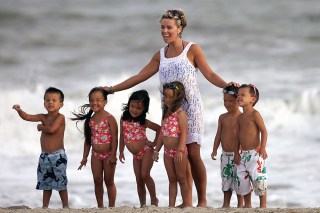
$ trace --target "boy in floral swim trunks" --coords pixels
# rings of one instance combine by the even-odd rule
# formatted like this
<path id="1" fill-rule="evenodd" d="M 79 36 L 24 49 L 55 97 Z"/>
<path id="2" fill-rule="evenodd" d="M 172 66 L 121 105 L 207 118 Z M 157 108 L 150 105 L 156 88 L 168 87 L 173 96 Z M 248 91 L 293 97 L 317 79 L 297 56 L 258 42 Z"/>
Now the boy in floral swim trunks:
<path id="1" fill-rule="evenodd" d="M 230 202 L 234 188 L 234 177 L 235 173 L 234 156 L 234 146 L 236 138 L 236 121 L 238 117 L 241 113 L 238 106 L 237 101 L 237 94 L 238 88 L 233 85 L 231 85 L 224 88 L 222 92 L 223 96 L 224 105 L 227 110 L 227 112 L 219 116 L 218 127 L 214 142 L 213 149 L 211 156 L 213 160 L 216 160 L 217 150 L 221 142 L 222 148 L 222 153 L 220 158 L 221 162 L 221 172 L 222 186 L 222 190 L 224 194 L 224 199 L 222 208 L 230 207 Z M 243 196 L 237 195 L 238 204 L 237 207 L 243 207 Z"/>
<path id="2" fill-rule="evenodd" d="M 61 199 L 63 208 L 69 208 L 68 203 L 67 180 L 66 172 L 67 164 L 67 158 L 64 148 L 64 146 L 65 116 L 59 113 L 60 108 L 62 108 L 64 99 L 64 95 L 61 90 L 50 86 L 45 92 L 44 97 L 44 106 L 48 113 L 46 114 L 40 114 L 32 115 L 28 114 L 21 109 L 19 105 L 14 105 L 13 107 L 18 113 L 23 120 L 34 122 L 41 122 L 37 127 L 38 131 L 41 131 L 40 143 L 42 152 L 39 158 L 37 173 L 37 184 L 36 189 L 43 190 L 43 208 L 48 208 L 53 189 L 58 190 Z"/>
<path id="3" fill-rule="evenodd" d="M 267 155 L 266 149 L 267 137 L 267 131 L 263 120 L 259 112 L 253 108 L 259 99 L 259 91 L 254 85 L 248 84 L 244 84 L 239 87 L 237 99 L 239 106 L 243 108 L 243 113 L 238 116 L 237 123 L 237 139 L 235 144 L 234 157 L 234 162 L 236 165 L 237 175 L 235 178 L 236 184 L 236 191 L 238 195 L 244 195 L 245 208 L 251 208 L 251 194 L 252 188 L 257 196 L 259 196 L 260 202 L 260 208 L 266 208 L 267 193 L 266 195 L 267 186 L 266 161 Z M 241 151 L 239 155 L 240 145 L 241 147 Z"/>

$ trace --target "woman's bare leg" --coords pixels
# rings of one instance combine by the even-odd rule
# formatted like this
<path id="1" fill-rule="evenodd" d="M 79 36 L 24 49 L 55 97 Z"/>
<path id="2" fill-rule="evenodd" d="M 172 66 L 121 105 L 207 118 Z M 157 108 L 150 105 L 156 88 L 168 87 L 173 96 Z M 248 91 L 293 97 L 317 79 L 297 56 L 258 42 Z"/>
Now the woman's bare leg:
<path id="1" fill-rule="evenodd" d="M 183 160 L 179 162 L 175 162 L 175 169 L 177 180 L 180 186 L 180 190 L 183 202 L 179 207 L 183 208 L 186 207 L 191 207 L 192 205 L 192 198 L 190 194 L 189 185 L 187 178 L 187 171 L 188 163 L 188 159 L 186 155 L 183 155 L 182 159 Z"/>
<path id="2" fill-rule="evenodd" d="M 191 168 L 192 176 L 194 181 L 198 196 L 198 202 L 197 207 L 206 207 L 207 205 L 206 194 L 207 178 L 206 173 L 206 169 L 200 155 L 200 145 L 196 143 L 187 144 L 187 146 L 189 155 L 189 159 Z"/>

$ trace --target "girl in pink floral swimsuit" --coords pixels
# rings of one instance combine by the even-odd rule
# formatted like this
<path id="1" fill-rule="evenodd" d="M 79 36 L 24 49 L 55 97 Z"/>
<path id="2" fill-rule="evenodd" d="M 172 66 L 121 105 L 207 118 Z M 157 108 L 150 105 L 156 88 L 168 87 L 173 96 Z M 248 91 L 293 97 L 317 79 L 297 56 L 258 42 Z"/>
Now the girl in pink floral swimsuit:
<path id="1" fill-rule="evenodd" d="M 124 105 L 123 112 L 120 123 L 120 150 L 119 159 L 123 164 L 125 159 L 124 152 L 125 145 L 133 155 L 133 165 L 136 178 L 137 188 L 139 198 L 141 207 L 146 206 L 146 191 L 145 186 L 147 186 L 150 195 L 151 205 L 158 206 L 158 200 L 156 194 L 155 184 L 153 179 L 150 175 L 150 172 L 153 165 L 153 160 L 152 160 L 155 143 L 147 140 L 146 133 L 146 129 L 148 128 L 156 132 L 155 141 L 156 141 L 160 133 L 160 126 L 157 124 L 152 122 L 146 118 L 146 113 L 148 112 L 150 99 L 146 90 L 140 90 L 131 94 L 129 98 L 128 103 Z"/>
<path id="2" fill-rule="evenodd" d="M 177 183 L 179 183 L 183 202 L 179 207 L 187 207 L 192 206 L 192 200 L 190 187 L 187 180 L 188 155 L 186 144 L 187 138 L 187 117 L 185 111 L 181 107 L 182 103 L 186 100 L 184 85 L 180 82 L 173 82 L 171 83 L 167 83 L 163 85 L 163 95 L 164 99 L 163 112 L 163 117 L 161 130 L 161 134 L 158 140 L 154 153 L 154 161 L 158 160 L 159 151 L 164 143 L 164 162 L 169 181 L 169 207 L 175 207 L 177 191 Z"/>
<path id="3" fill-rule="evenodd" d="M 78 170 L 80 170 L 86 165 L 88 156 L 92 146 L 91 167 L 94 181 L 95 195 L 99 209 L 104 207 L 103 198 L 103 181 L 105 182 L 107 189 L 109 201 L 109 207 L 114 207 L 116 198 L 116 187 L 114 181 L 114 177 L 117 159 L 116 155 L 118 143 L 118 130 L 117 123 L 113 115 L 112 115 L 104 109 L 107 102 L 107 98 L 108 92 L 98 87 L 94 87 L 89 94 L 89 103 L 82 106 L 79 113 L 73 113 L 76 117 L 71 119 L 78 121 L 85 120 L 84 127 L 85 142 L 84 145 L 83 157 L 80 163 Z M 89 107 L 90 111 L 86 112 Z"/>
<path id="4" fill-rule="evenodd" d="M 164 118 L 163 119 L 162 127 L 161 131 L 161 135 L 163 136 L 170 137 L 180 137 L 181 134 L 180 131 L 178 116 L 179 113 L 183 111 L 182 108 L 179 108 L 178 110 Z M 172 158 L 176 158 L 175 157 L 177 151 L 181 151 L 183 154 L 188 155 L 188 152 L 186 147 L 185 145 L 182 149 L 178 150 L 178 148 L 168 149 L 165 146 L 164 149 L 164 154 L 167 155 Z"/>

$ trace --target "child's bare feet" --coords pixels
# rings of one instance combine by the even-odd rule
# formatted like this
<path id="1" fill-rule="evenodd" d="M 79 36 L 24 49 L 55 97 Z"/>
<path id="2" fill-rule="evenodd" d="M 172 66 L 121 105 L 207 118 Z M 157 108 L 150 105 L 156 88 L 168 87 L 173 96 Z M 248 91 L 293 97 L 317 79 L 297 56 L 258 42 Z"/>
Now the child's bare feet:
<path id="1" fill-rule="evenodd" d="M 193 207 L 193 205 L 191 204 L 185 204 L 183 203 L 175 207 L 178 208 L 182 208 Z"/>
<path id="2" fill-rule="evenodd" d="M 205 207 L 203 208 L 207 207 L 207 201 L 206 200 L 204 201 L 199 201 L 197 207 Z"/>
<path id="3" fill-rule="evenodd" d="M 151 200 L 151 205 L 153 205 L 157 207 L 158 207 L 158 205 L 159 201 L 157 197 L 152 199 Z"/>
<path id="4" fill-rule="evenodd" d="M 180 205 L 176 206 L 176 208 L 183 208 L 183 205 L 185 204 L 181 203 Z"/>

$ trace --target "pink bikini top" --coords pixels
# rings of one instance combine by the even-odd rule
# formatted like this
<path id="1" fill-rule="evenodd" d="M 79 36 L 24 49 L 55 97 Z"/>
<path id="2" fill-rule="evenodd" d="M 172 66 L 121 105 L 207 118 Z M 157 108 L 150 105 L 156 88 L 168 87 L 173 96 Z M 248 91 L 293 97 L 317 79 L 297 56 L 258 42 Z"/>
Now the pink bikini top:
<path id="1" fill-rule="evenodd" d="M 125 144 L 126 143 L 139 142 L 142 140 L 147 138 L 146 135 L 146 128 L 143 126 L 138 122 L 123 121 L 122 127 L 124 139 Z"/>
<path id="2" fill-rule="evenodd" d="M 110 115 L 109 113 L 106 118 L 99 123 L 95 123 L 94 121 L 90 120 L 89 125 L 91 129 L 91 144 L 106 144 L 111 143 L 111 135 L 110 126 L 107 120 Z"/>
<path id="3" fill-rule="evenodd" d="M 177 111 L 171 114 L 167 117 L 164 118 L 162 122 L 162 126 L 161 131 L 162 136 L 175 137 L 179 137 L 180 135 L 180 129 L 177 114 L 183 109 L 179 108 Z"/>

